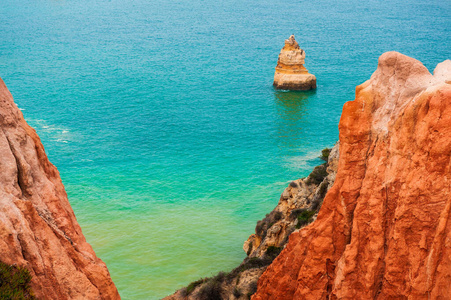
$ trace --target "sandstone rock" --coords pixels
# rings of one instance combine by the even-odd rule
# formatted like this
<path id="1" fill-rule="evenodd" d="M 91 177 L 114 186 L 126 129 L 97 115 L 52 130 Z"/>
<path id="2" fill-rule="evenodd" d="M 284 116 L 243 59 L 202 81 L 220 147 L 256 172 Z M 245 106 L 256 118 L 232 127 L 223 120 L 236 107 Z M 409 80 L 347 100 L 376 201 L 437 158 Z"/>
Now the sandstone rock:
<path id="1" fill-rule="evenodd" d="M 38 299 L 121 299 L 106 266 L 95 254 L 92 248 L 86 241 L 69 203 L 57 169 L 49 162 L 36 132 L 26 123 L 21 112 L 14 103 L 13 98 L 3 82 L 0 78 L 0 245 L 1 261 L 8 264 L 16 264 L 27 268 L 32 276 L 31 286 Z"/>
<path id="2" fill-rule="evenodd" d="M 304 67 L 305 59 L 305 52 L 300 48 L 293 35 L 291 35 L 289 39 L 285 40 L 285 45 L 280 52 L 274 78 L 274 87 L 278 89 L 291 90 L 308 90 L 316 88 L 316 78 L 313 74 L 309 74 L 307 69 Z"/>
<path id="3" fill-rule="evenodd" d="M 438 65 L 433 76 L 419 61 L 395 52 L 387 52 L 380 57 L 378 67 L 371 79 L 356 88 L 356 100 L 345 103 L 339 126 L 340 132 L 340 155 L 335 183 L 326 196 L 316 221 L 303 229 L 290 235 L 287 246 L 260 278 L 257 291 L 252 300 L 272 299 L 451 299 L 451 105 L 450 60 Z"/>
<path id="4" fill-rule="evenodd" d="M 305 222 L 307 224 L 315 220 L 323 199 L 327 190 L 331 188 L 334 183 L 338 165 L 339 144 L 338 143 L 332 149 L 329 155 L 327 165 L 322 167 L 327 168 L 326 176 L 318 183 L 314 183 L 311 179 L 314 172 L 306 178 L 299 179 L 291 182 L 281 195 L 278 205 L 263 220 L 259 221 L 256 227 L 256 232 L 250 236 L 243 246 L 243 250 L 248 254 L 248 257 L 255 257 L 262 258 L 269 247 L 284 248 L 288 240 L 289 235 L 295 231 L 297 227 L 301 227 L 305 224 L 298 224 L 298 216 L 304 211 L 311 212 L 311 217 Z"/>
<path id="5" fill-rule="evenodd" d="M 215 299 L 219 300 L 223 299 L 234 300 L 248 300 L 251 294 L 255 293 L 258 279 L 264 271 L 266 267 L 261 267 L 257 268 L 253 268 L 244 270 L 238 273 L 234 270 L 227 274 L 223 272 L 220 273 L 214 277 L 201 279 L 197 283 L 188 293 L 187 288 L 180 289 L 173 294 L 162 299 L 163 300 L 196 300 Z"/>
<path id="6" fill-rule="evenodd" d="M 257 281 L 266 268 L 279 253 L 282 248 L 286 245 L 288 236 L 295 230 L 298 221 L 295 211 L 300 208 L 307 211 L 314 211 L 309 222 L 314 221 L 317 211 L 321 205 L 322 200 L 328 188 L 332 186 L 335 176 L 338 158 L 338 143 L 330 153 L 327 165 L 327 176 L 318 184 L 310 182 L 309 177 L 291 182 L 281 195 L 278 205 L 262 220 L 257 223 L 256 229 L 256 233 L 251 235 L 244 244 L 243 249 L 248 255 L 239 266 L 224 276 L 220 276 L 221 273 L 212 278 L 206 278 L 200 281 L 193 290 L 185 288 L 179 290 L 174 293 L 163 300 L 186 300 L 205 299 L 202 294 L 201 290 L 212 286 L 213 281 L 220 291 L 221 299 L 227 299 L 231 300 L 238 299 L 250 299 L 247 297 L 255 292 Z"/>

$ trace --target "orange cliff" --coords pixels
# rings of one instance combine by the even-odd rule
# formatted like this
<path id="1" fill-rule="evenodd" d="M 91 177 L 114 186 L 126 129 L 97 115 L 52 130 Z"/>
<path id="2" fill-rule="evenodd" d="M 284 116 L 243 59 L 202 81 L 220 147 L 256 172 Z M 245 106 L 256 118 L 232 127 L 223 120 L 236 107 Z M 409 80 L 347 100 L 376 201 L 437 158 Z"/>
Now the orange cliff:
<path id="1" fill-rule="evenodd" d="M 345 103 L 339 125 L 340 135 L 339 163 L 335 183 L 326 196 L 316 221 L 305 228 L 291 234 L 287 246 L 259 279 L 258 288 L 253 300 L 272 299 L 451 299 L 451 61 L 447 60 L 436 67 L 433 76 L 419 61 L 395 52 L 387 52 L 380 57 L 377 69 L 368 81 L 357 87 L 355 100 Z"/>
<path id="2" fill-rule="evenodd" d="M 70 205 L 57 169 L 48 160 L 37 133 L 25 121 L 21 112 L 14 103 L 13 98 L 4 83 L 0 78 L 0 248 L 0 261 L 7 264 L 16 264 L 29 270 L 32 276 L 31 286 L 36 297 L 42 299 L 121 299 L 106 266 L 95 254 L 91 246 L 87 243 Z"/>

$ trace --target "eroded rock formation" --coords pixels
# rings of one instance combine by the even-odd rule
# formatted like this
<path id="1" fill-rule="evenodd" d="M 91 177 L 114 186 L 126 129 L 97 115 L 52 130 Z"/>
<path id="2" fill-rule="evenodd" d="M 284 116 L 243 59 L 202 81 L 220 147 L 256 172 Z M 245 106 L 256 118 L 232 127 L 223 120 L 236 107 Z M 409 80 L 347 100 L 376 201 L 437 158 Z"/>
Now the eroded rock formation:
<path id="1" fill-rule="evenodd" d="M 316 219 L 317 215 L 327 191 L 331 188 L 335 180 L 338 165 L 339 143 L 332 148 L 323 150 L 323 158 L 327 163 L 317 166 L 308 177 L 299 179 L 291 182 L 281 195 L 278 205 L 262 220 L 257 223 L 255 234 L 252 234 L 244 244 L 243 248 L 250 258 L 257 257 L 262 258 L 268 251 L 276 251 L 284 247 L 288 241 L 289 235 L 298 229 L 312 222 Z"/>
<path id="2" fill-rule="evenodd" d="M 32 288 L 37 299 L 121 299 L 106 266 L 95 254 L 91 246 L 87 243 L 68 201 L 66 193 L 57 170 L 48 160 L 37 133 L 25 121 L 21 112 L 14 103 L 13 98 L 3 82 L 0 78 L 0 245 L 1 261 L 7 264 L 14 264 L 27 268 L 32 276 Z"/>
<path id="3" fill-rule="evenodd" d="M 217 299 L 246 300 L 256 291 L 258 279 L 286 244 L 291 233 L 314 221 L 316 217 L 326 192 L 333 185 L 337 168 L 338 158 L 338 144 L 332 149 L 323 150 L 322 159 L 327 162 L 316 167 L 308 177 L 292 181 L 281 195 L 278 205 L 262 220 L 257 223 L 255 234 L 251 235 L 245 243 L 243 248 L 248 255 L 240 265 L 228 273 L 221 272 L 214 277 L 200 279 L 179 290 L 172 295 L 168 296 L 163 300 L 198 300 Z"/>
<path id="4" fill-rule="evenodd" d="M 288 245 L 261 276 L 253 300 L 274 299 L 451 299 L 451 76 L 451 61 L 447 60 L 436 67 L 433 76 L 419 61 L 395 52 L 387 52 L 380 57 L 377 69 L 368 81 L 357 87 L 355 100 L 345 103 L 339 125 L 340 133 L 340 144 L 338 170 L 334 186 L 327 193 L 316 221 L 308 226 L 290 235 Z"/>
<path id="5" fill-rule="evenodd" d="M 279 55 L 274 77 L 274 87 L 278 89 L 291 90 L 308 90 L 316 88 L 316 77 L 308 72 L 308 70 L 304 67 L 305 59 L 305 52 L 296 41 L 294 35 L 291 35 L 289 39 L 285 40 L 285 44 Z"/>

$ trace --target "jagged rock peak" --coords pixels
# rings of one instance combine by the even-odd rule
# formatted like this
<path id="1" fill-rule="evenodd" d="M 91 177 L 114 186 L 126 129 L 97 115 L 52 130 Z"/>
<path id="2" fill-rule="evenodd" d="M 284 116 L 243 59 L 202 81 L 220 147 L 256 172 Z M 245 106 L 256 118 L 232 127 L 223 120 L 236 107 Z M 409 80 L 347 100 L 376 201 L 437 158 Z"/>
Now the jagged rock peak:
<path id="1" fill-rule="evenodd" d="M 70 205 L 58 171 L 49 161 L 39 138 L 34 129 L 27 124 L 21 112 L 15 104 L 12 96 L 0 78 L 0 244 L 1 262 L 27 268 L 32 276 L 31 285 L 33 292 L 38 299 L 121 299 L 106 266 L 95 254 L 91 246 L 87 243 Z"/>
<path id="2" fill-rule="evenodd" d="M 293 90 L 307 90 L 316 88 L 316 78 L 313 74 L 309 74 L 308 70 L 304 66 L 306 56 L 305 52 L 299 45 L 295 39 L 294 35 L 291 35 L 289 39 L 285 40 L 285 44 L 279 55 L 274 77 L 274 87 L 278 89 Z"/>
<path id="3" fill-rule="evenodd" d="M 300 49 L 299 45 L 295 39 L 294 35 L 292 35 L 289 37 L 290 38 L 285 40 L 285 44 L 284 49 L 287 50 L 296 49 Z M 303 52 L 302 48 L 301 51 Z"/>

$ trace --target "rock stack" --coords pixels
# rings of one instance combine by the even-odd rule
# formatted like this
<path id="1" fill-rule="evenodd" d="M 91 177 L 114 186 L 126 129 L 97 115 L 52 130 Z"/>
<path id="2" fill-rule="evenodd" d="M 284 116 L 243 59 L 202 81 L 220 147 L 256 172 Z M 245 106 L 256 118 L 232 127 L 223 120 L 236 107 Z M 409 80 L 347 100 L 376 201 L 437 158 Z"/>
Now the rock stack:
<path id="1" fill-rule="evenodd" d="M 275 72 L 273 86 L 278 89 L 291 90 L 308 90 L 316 88 L 316 78 L 313 74 L 309 74 L 307 69 L 304 67 L 305 59 L 305 52 L 296 41 L 294 35 L 291 35 L 289 39 L 285 40 L 285 45 L 280 52 Z"/>

